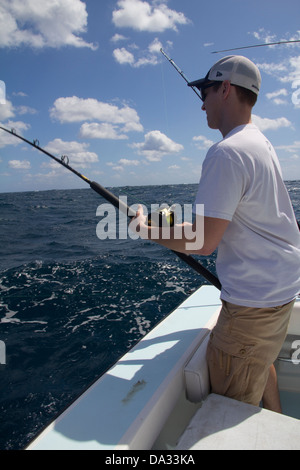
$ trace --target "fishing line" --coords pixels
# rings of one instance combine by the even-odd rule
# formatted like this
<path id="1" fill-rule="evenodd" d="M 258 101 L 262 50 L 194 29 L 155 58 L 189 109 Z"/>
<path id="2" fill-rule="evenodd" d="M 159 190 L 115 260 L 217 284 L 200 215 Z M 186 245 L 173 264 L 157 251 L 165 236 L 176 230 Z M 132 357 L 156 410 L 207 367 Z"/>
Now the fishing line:
<path id="1" fill-rule="evenodd" d="M 69 160 L 67 156 L 62 156 L 60 160 L 49 152 L 39 146 L 39 142 L 37 139 L 32 142 L 16 133 L 15 129 L 10 130 L 1 126 L 0 129 L 8 133 L 25 142 L 36 149 L 40 151 L 73 173 L 88 184 L 89 184 L 91 188 L 114 206 L 130 218 L 136 217 L 136 212 L 120 199 L 98 183 L 91 180 L 73 168 L 69 164 Z M 191 256 L 170 250 L 175 254 L 183 261 L 209 281 L 213 285 L 218 289 L 221 290 L 221 284 L 218 278 L 209 271 L 199 262 Z M 164 210 L 158 212 L 158 217 L 155 217 L 156 222 L 158 218 L 160 228 L 166 222 L 170 225 L 169 221 L 172 219 L 170 211 Z M 150 214 L 147 219 L 151 221 L 152 214 Z M 174 216 L 173 221 L 174 223 Z"/>
<path id="2" fill-rule="evenodd" d="M 167 129 L 169 132 L 168 110 L 167 103 L 166 85 L 165 82 L 165 77 L 164 73 L 163 64 L 161 64 L 161 65 L 162 84 L 164 103 L 165 113 L 165 117 Z"/>

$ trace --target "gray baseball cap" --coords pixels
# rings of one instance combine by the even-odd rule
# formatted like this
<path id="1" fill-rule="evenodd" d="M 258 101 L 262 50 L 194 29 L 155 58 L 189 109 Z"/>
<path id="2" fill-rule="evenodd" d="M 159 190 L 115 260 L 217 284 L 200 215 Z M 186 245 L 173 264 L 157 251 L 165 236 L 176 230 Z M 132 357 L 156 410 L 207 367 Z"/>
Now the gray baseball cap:
<path id="1" fill-rule="evenodd" d="M 221 59 L 212 67 L 204 78 L 188 83 L 188 86 L 195 87 L 200 89 L 210 82 L 213 81 L 220 81 L 229 80 L 233 85 L 237 85 L 250 90 L 258 95 L 261 84 L 261 75 L 257 66 L 247 58 L 243 56 L 236 56 L 228 56 Z"/>

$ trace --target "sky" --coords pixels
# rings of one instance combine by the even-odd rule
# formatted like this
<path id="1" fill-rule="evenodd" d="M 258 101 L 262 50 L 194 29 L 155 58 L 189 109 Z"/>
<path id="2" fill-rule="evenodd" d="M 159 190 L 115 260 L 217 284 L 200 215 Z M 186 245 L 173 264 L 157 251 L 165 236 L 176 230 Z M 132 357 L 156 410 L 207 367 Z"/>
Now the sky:
<path id="1" fill-rule="evenodd" d="M 198 0 L 0 0 L 0 124 L 16 131 L 31 141 L 38 140 L 39 145 L 59 158 L 67 154 L 71 166 L 90 179 L 108 187 L 192 183 L 199 181 L 203 161 L 209 147 L 223 138 L 219 131 L 209 129 L 199 99 L 161 53 L 161 48 L 173 59 L 189 80 L 202 78 L 216 61 L 227 55 L 238 54 L 246 56 L 258 65 L 262 76 L 262 86 L 258 101 L 253 110 L 253 121 L 273 144 L 277 152 L 285 181 L 300 179 L 300 43 L 250 48 L 230 52 L 212 53 L 224 49 L 300 39 L 300 0 L 253 0 L 249 3 L 242 0 L 216 0 L 212 3 Z M 86 183 L 35 149 L 0 130 L 0 192 L 84 188 Z"/>

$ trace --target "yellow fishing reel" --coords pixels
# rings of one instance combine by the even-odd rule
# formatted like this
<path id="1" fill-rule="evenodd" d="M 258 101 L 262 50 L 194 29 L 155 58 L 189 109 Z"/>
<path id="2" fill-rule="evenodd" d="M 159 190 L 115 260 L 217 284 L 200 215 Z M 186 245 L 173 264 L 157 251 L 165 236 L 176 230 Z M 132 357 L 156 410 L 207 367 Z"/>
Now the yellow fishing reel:
<path id="1" fill-rule="evenodd" d="M 160 227 L 172 227 L 175 225 L 176 221 L 176 215 L 172 208 L 166 207 L 159 209 L 156 211 L 149 214 L 147 220 L 147 225 L 149 226 Z"/>

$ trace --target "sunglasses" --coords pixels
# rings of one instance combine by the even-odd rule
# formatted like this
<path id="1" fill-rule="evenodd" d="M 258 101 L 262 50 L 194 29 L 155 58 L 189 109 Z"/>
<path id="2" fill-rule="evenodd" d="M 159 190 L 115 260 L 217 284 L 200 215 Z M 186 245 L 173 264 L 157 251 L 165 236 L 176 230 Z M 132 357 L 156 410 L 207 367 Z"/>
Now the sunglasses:
<path id="1" fill-rule="evenodd" d="M 204 102 L 207 96 L 205 92 L 203 91 L 213 86 L 217 83 L 221 83 L 216 81 L 215 81 L 206 85 L 204 85 L 201 87 L 199 87 L 200 95 L 200 99 L 201 97 L 202 102 Z"/>

